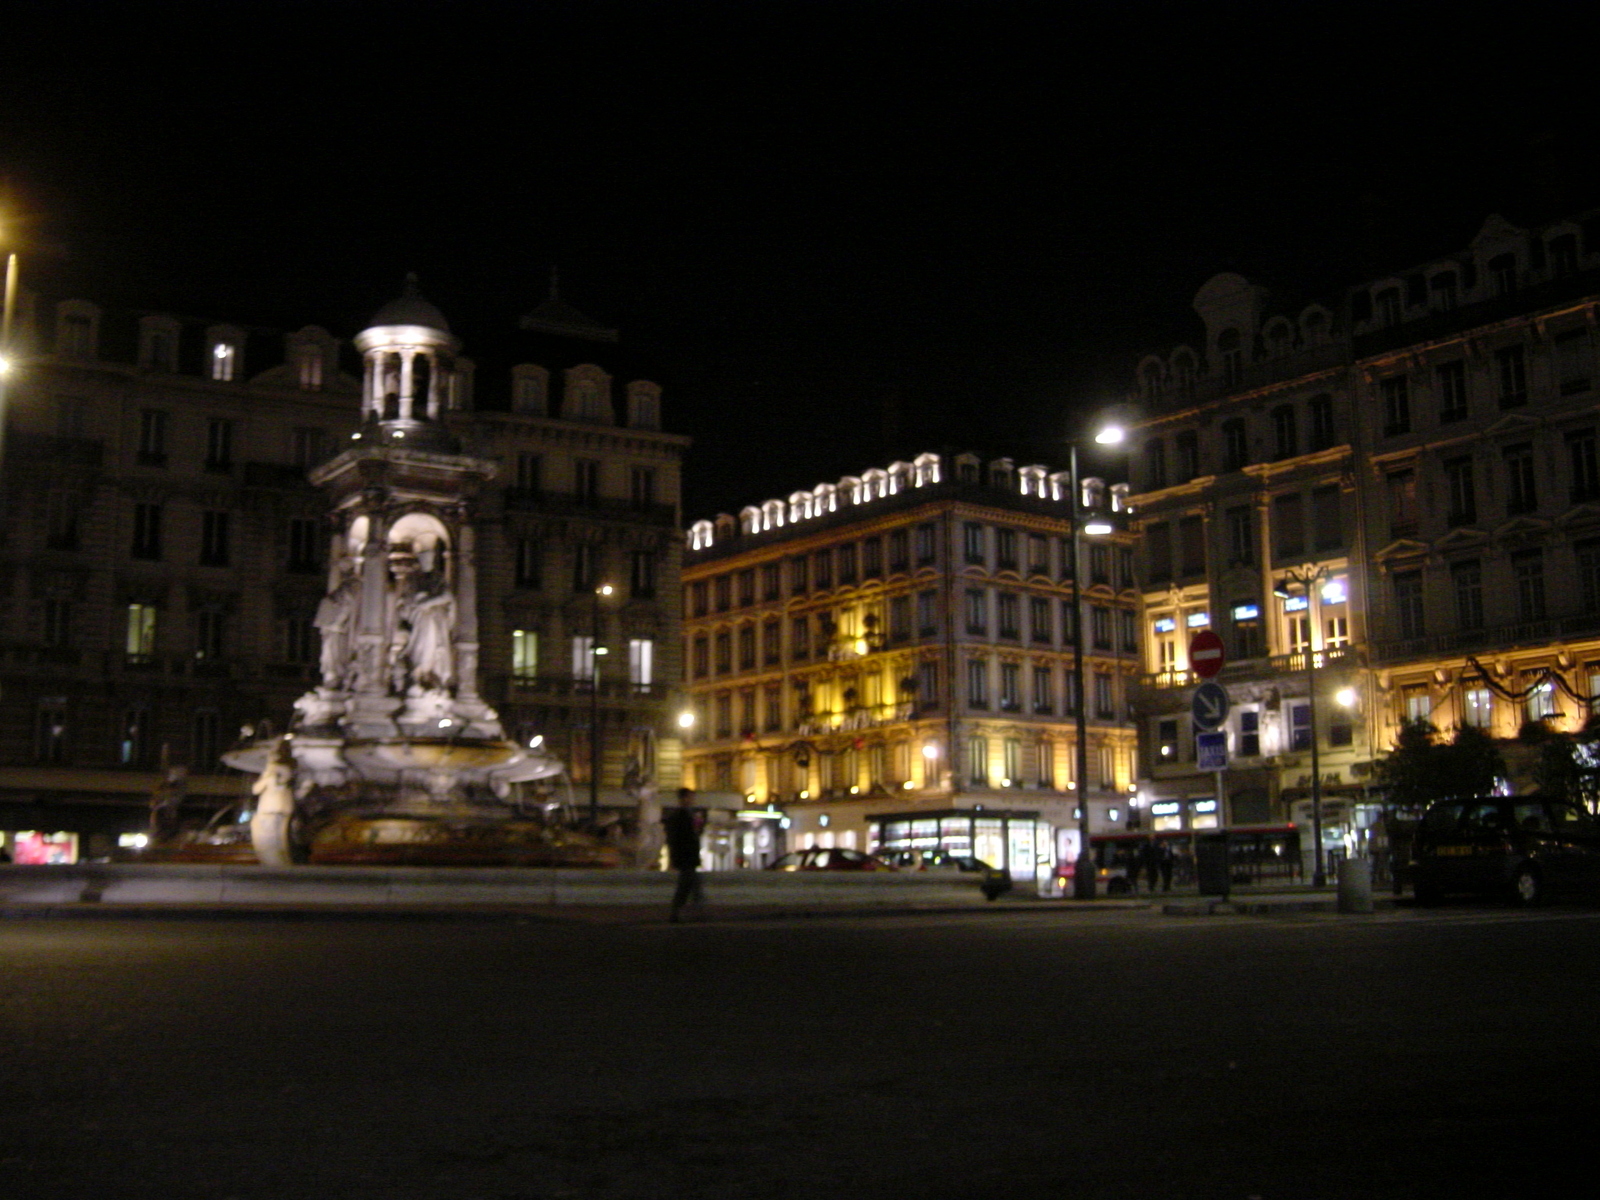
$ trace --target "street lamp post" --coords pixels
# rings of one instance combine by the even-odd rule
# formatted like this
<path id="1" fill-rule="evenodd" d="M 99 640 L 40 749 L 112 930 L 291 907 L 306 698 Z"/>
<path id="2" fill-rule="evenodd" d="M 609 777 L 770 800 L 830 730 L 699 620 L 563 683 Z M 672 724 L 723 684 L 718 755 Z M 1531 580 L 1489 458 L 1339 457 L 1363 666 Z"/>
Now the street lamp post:
<path id="1" fill-rule="evenodd" d="M 12 355 L 12 328 L 18 281 L 18 260 L 16 252 L 7 254 L 3 298 L 3 313 L 0 317 L 0 463 L 3 463 L 4 453 L 6 411 L 8 398 L 8 376 L 13 366 Z"/>
<path id="2" fill-rule="evenodd" d="M 613 594 L 614 588 L 605 583 L 594 590 L 592 602 L 591 638 L 589 648 L 589 660 L 591 700 L 590 707 L 590 738 L 589 821 L 592 828 L 598 829 L 599 780 L 602 762 L 599 707 L 600 682 L 599 677 L 599 657 L 607 653 L 606 648 L 601 645 L 601 598 Z"/>
<path id="3" fill-rule="evenodd" d="M 1073 607 L 1072 635 L 1075 714 L 1075 790 L 1078 810 L 1079 852 L 1074 868 L 1074 898 L 1091 901 L 1096 895 L 1096 870 L 1090 843 L 1090 808 L 1087 797 L 1088 762 L 1087 741 L 1087 698 L 1085 690 L 1082 534 L 1102 535 L 1111 531 L 1110 523 L 1096 524 L 1092 517 L 1087 521 L 1079 518 L 1082 507 L 1082 485 L 1079 472 L 1077 440 L 1069 442 L 1069 479 L 1071 490 L 1069 509 L 1069 544 L 1072 557 Z M 1123 431 L 1117 426 L 1107 426 L 1096 434 L 1095 441 L 1101 444 L 1121 443 Z"/>
<path id="4" fill-rule="evenodd" d="M 1317 653 L 1315 647 L 1316 624 L 1312 619 L 1312 593 L 1316 584 L 1329 577 L 1329 570 L 1324 565 L 1307 566 L 1285 572 L 1273 590 L 1280 599 L 1288 599 L 1293 589 L 1303 590 L 1307 601 L 1307 634 L 1304 651 L 1308 698 L 1308 718 L 1311 759 L 1311 787 L 1313 850 L 1313 886 L 1320 888 L 1326 885 L 1322 827 L 1321 783 L 1316 702 L 1316 681 Z"/>

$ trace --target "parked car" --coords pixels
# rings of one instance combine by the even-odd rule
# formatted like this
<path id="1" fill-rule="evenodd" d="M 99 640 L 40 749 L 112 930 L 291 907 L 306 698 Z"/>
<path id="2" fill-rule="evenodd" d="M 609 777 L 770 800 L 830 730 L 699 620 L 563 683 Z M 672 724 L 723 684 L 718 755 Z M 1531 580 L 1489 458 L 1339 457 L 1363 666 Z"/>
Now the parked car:
<path id="1" fill-rule="evenodd" d="M 959 855 L 943 850 L 906 850 L 887 853 L 884 857 L 899 870 L 954 872 L 982 874 L 980 887 L 986 898 L 993 900 L 1012 889 L 1013 883 L 1008 873 L 976 857 Z"/>
<path id="2" fill-rule="evenodd" d="M 1537 794 L 1524 796 L 1481 796 L 1436 802 L 1426 810 L 1414 833 L 1410 866 L 1416 899 L 1429 904 L 1455 893 L 1502 896 L 1524 905 L 1536 905 L 1548 896 L 1581 894 L 1600 895 L 1600 823 L 1580 806 L 1562 799 Z"/>
<path id="3" fill-rule="evenodd" d="M 1127 896 L 1137 892 L 1137 878 L 1132 875 L 1130 866 L 1121 861 L 1097 868 L 1097 894 L 1108 896 Z M 1072 895 L 1075 884 L 1076 863 L 1067 859 L 1057 864 L 1054 876 L 1054 892 L 1058 895 Z"/>
<path id="4" fill-rule="evenodd" d="M 768 865 L 766 870 L 791 871 L 893 871 L 895 867 L 877 856 L 850 849 L 818 847 L 786 853 Z"/>

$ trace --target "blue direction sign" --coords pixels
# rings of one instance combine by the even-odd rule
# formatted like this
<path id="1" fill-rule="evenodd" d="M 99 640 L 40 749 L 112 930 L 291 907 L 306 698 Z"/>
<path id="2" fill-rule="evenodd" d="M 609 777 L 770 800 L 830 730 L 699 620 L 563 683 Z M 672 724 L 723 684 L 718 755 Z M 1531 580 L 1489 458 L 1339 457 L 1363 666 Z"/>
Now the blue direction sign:
<path id="1" fill-rule="evenodd" d="M 1201 732 L 1196 735 L 1197 769 L 1204 771 L 1221 771 L 1226 769 L 1228 764 L 1226 733 L 1221 731 Z"/>
<path id="2" fill-rule="evenodd" d="M 1191 708 L 1194 723 L 1199 729 L 1209 731 L 1218 729 L 1225 722 L 1230 707 L 1228 693 L 1223 686 L 1211 681 L 1206 681 L 1198 686 L 1192 695 Z"/>

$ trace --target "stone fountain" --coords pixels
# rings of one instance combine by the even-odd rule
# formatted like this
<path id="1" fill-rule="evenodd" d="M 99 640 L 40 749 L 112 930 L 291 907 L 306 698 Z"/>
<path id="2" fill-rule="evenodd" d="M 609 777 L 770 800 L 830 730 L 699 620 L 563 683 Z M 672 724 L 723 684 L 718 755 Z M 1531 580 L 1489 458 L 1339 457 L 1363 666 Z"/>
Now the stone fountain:
<path id="1" fill-rule="evenodd" d="M 262 864 L 323 863 L 610 866 L 616 853 L 592 837 L 545 819 L 545 805 L 525 802 L 526 786 L 562 774 L 559 759 L 506 737 L 498 716 L 478 694 L 477 600 L 471 503 L 495 469 L 493 462 L 463 454 L 444 424 L 444 414 L 457 405 L 456 341 L 442 313 L 419 295 L 412 278 L 404 295 L 381 310 L 355 341 L 365 360 L 361 426 L 342 453 L 311 471 L 311 480 L 329 493 L 333 526 L 328 587 L 315 619 L 321 635 L 320 685 L 298 699 L 289 732 L 277 737 L 249 737 L 223 757 L 230 766 L 257 775 L 249 834 Z"/>

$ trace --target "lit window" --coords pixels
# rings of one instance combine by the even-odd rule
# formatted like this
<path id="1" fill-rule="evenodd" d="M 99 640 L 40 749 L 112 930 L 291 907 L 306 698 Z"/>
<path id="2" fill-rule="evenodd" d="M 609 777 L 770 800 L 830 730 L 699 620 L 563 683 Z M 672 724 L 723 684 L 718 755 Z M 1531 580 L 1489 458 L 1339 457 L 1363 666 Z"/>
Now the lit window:
<path id="1" fill-rule="evenodd" d="M 210 364 L 210 379 L 225 382 L 234 380 L 237 368 L 237 347 L 229 342 L 219 341 L 212 345 Z"/>

